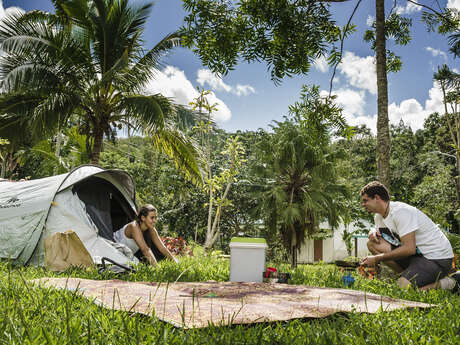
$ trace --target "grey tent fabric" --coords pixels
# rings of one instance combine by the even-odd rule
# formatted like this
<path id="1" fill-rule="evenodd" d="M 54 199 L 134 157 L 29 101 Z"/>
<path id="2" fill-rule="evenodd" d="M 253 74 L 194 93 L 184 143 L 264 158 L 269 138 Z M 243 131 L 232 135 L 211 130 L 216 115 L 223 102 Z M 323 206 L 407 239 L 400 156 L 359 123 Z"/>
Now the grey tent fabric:
<path id="1" fill-rule="evenodd" d="M 93 176 L 81 182 L 73 187 L 79 198 L 85 203 L 87 212 L 99 230 L 99 234 L 103 237 L 114 242 L 113 236 L 113 232 L 117 230 L 127 223 L 135 217 L 135 213 L 130 209 L 122 195 L 110 182 L 99 177 Z M 113 215 L 114 205 L 114 200 L 122 209 L 121 215 Z"/>
<path id="2" fill-rule="evenodd" d="M 18 182 L 0 182 L 0 258 L 5 258 L 18 261 L 23 264 L 27 262 L 35 248 L 37 242 L 42 232 L 51 203 L 58 188 L 66 176 L 60 175 L 37 180 Z"/>
<path id="3" fill-rule="evenodd" d="M 113 213 L 117 222 L 133 217 L 136 211 L 134 183 L 128 173 L 118 170 L 106 170 L 93 165 L 83 165 L 66 174 L 29 181 L 21 181 L 17 182 L 5 181 L 0 181 L 0 259 L 9 259 L 18 264 L 28 264 L 43 265 L 43 239 L 53 233 L 69 230 L 74 230 L 80 238 L 94 259 L 101 256 L 106 256 L 120 263 L 126 263 L 133 259 L 124 254 L 111 244 L 113 219 L 110 218 Z M 86 186 L 99 202 L 87 205 L 72 189 L 78 189 L 79 185 Z M 100 218 L 99 226 L 93 218 Z M 98 204 L 103 206 L 98 209 Z M 102 190 L 106 192 L 98 194 Z"/>

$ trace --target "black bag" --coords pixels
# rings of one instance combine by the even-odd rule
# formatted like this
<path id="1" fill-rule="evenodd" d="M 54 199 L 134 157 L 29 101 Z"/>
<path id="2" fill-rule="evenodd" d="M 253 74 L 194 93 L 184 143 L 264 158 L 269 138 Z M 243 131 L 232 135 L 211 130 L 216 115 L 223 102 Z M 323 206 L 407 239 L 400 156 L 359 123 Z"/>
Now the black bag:
<path id="1" fill-rule="evenodd" d="M 119 274 L 120 273 L 135 273 L 136 271 L 134 268 L 124 265 L 118 263 L 111 259 L 106 257 L 102 257 L 101 261 L 101 265 L 98 269 L 98 273 L 111 272 Z M 106 261 L 112 264 L 113 265 L 106 265 Z"/>

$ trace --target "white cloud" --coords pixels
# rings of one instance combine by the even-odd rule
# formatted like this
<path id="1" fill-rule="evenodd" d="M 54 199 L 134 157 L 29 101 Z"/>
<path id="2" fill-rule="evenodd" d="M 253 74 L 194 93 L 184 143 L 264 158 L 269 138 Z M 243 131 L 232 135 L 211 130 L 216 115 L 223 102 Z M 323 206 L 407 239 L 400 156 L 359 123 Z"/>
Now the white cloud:
<path id="1" fill-rule="evenodd" d="M 389 119 L 390 123 L 394 124 L 398 124 L 400 122 L 401 118 L 407 126 L 408 124 L 415 132 L 415 130 L 423 128 L 423 124 L 424 120 L 429 114 L 416 99 L 411 98 L 403 101 L 398 105 L 394 103 L 389 104 L 388 109 Z"/>
<path id="2" fill-rule="evenodd" d="M 369 27 L 373 27 L 372 26 L 375 20 L 375 17 L 374 17 L 370 15 L 368 15 L 366 22 L 366 23 Z"/>
<path id="3" fill-rule="evenodd" d="M 436 57 L 439 56 L 443 57 L 446 61 L 447 59 L 447 54 L 441 50 L 434 48 L 427 46 L 429 47 L 425 47 L 425 51 L 426 50 L 432 54 L 432 56 Z"/>
<path id="4" fill-rule="evenodd" d="M 407 2 L 407 4 L 405 7 L 401 6 L 397 6 L 396 9 L 396 13 L 400 14 L 401 15 L 407 14 L 411 14 L 415 12 L 421 11 L 422 7 L 411 2 Z M 417 0 L 414 1 L 417 2 Z"/>
<path id="5" fill-rule="evenodd" d="M 366 103 L 364 91 L 358 91 L 341 89 L 333 93 L 337 95 L 336 103 L 343 108 L 343 114 L 346 120 L 348 125 L 353 126 L 358 126 L 364 124 L 374 132 L 376 132 L 376 116 L 372 117 L 368 116 L 365 112 L 365 103 Z"/>
<path id="6" fill-rule="evenodd" d="M 369 128 L 375 133 L 376 131 L 376 116 L 370 117 L 365 112 L 365 105 L 366 101 L 365 98 L 365 90 L 357 91 L 349 89 L 338 89 L 332 93 L 337 96 L 334 102 L 343 109 L 342 113 L 346 120 L 348 125 L 352 126 L 356 126 L 364 124 Z M 323 90 L 320 95 L 324 97 L 328 95 L 328 91 Z"/>
<path id="7" fill-rule="evenodd" d="M 460 0 L 448 0 L 447 3 L 447 7 L 452 9 L 456 9 L 460 11 Z"/>
<path id="8" fill-rule="evenodd" d="M 314 60 L 313 65 L 316 69 L 323 73 L 324 73 L 328 72 L 329 68 L 329 66 L 327 60 L 324 56 L 322 56 Z"/>
<path id="9" fill-rule="evenodd" d="M 439 86 L 436 82 L 433 82 L 433 86 L 429 91 L 429 97 L 425 102 L 425 108 L 429 113 L 428 115 L 434 112 L 438 112 L 442 114 L 444 112 L 443 101 L 443 97 L 442 92 Z"/>
<path id="10" fill-rule="evenodd" d="M 0 20 L 6 15 L 13 14 L 17 14 L 15 13 L 22 14 L 26 12 L 21 8 L 15 6 L 9 7 L 5 9 L 3 5 L 3 1 L 1 0 L 0 1 Z"/>
<path id="11" fill-rule="evenodd" d="M 224 83 L 222 79 L 215 75 L 208 69 L 199 69 L 197 73 L 198 77 L 197 76 L 197 81 L 202 87 L 206 84 L 208 84 L 213 90 L 217 91 L 221 91 L 230 92 L 232 88 L 231 86 Z"/>
<path id="12" fill-rule="evenodd" d="M 434 81 L 432 87 L 428 93 L 428 97 L 425 102 L 424 106 L 413 98 L 404 100 L 398 104 L 394 102 L 388 105 L 389 120 L 390 124 L 398 125 L 401 120 L 407 125 L 411 127 L 413 131 L 423 128 L 424 122 L 427 117 L 434 112 L 443 113 L 442 92 Z M 375 134 L 376 132 L 377 114 L 370 115 L 365 111 L 366 99 L 366 94 L 364 90 L 358 91 L 343 88 L 333 92 L 337 97 L 335 102 L 343 108 L 343 114 L 349 125 L 354 126 L 365 124 Z M 322 96 L 327 96 L 328 92 L 324 90 L 321 93 Z"/>
<path id="13" fill-rule="evenodd" d="M 188 106 L 199 94 L 197 90 L 187 78 L 184 71 L 172 66 L 167 66 L 164 70 L 158 71 L 154 78 L 149 83 L 146 88 L 146 93 L 151 94 L 160 93 L 166 97 L 172 98 L 176 103 Z M 207 97 L 209 104 L 216 104 L 217 111 L 213 113 L 214 120 L 218 122 L 223 122 L 228 121 L 231 117 L 231 111 L 222 100 L 218 99 L 212 91 Z"/>
<path id="14" fill-rule="evenodd" d="M 357 116 L 361 116 L 364 115 L 365 95 L 364 91 L 357 91 L 349 89 L 340 89 L 332 93 L 338 97 L 334 100 L 338 104 L 343 108 L 343 112 L 347 120 Z"/>
<path id="15" fill-rule="evenodd" d="M 233 89 L 233 93 L 234 93 L 238 96 L 246 96 L 252 93 L 255 93 L 255 89 L 251 86 L 250 85 L 246 85 L 236 84 L 238 85 L 234 88 Z"/>
<path id="16" fill-rule="evenodd" d="M 377 121 L 377 115 L 375 114 L 372 116 L 360 116 L 353 118 L 353 120 L 348 122 L 348 125 L 355 126 L 365 125 L 366 127 L 370 129 L 372 133 L 376 134 L 377 132 L 377 127 L 376 129 Z"/>
<path id="17" fill-rule="evenodd" d="M 344 74 L 347 80 L 351 85 L 360 89 L 366 90 L 372 94 L 377 94 L 377 89 L 376 74 L 374 60 L 374 56 L 368 56 L 363 58 L 355 55 L 353 52 L 345 52 L 343 59 L 341 63 L 338 68 L 341 74 Z"/>
<path id="18" fill-rule="evenodd" d="M 221 91 L 234 94 L 238 96 L 246 96 L 252 93 L 255 93 L 255 89 L 249 85 L 245 85 L 237 84 L 235 87 L 227 84 L 219 77 L 214 74 L 208 69 L 199 69 L 197 73 L 197 81 L 201 86 L 208 85 L 212 90 L 217 91 Z"/>
<path id="19" fill-rule="evenodd" d="M 0 23 L 6 15 L 15 14 L 24 14 L 25 12 L 22 8 L 13 6 L 5 9 L 3 5 L 3 1 L 1 0 L 0 1 Z M 3 55 L 4 51 L 0 49 L 0 55 Z"/>
<path id="20" fill-rule="evenodd" d="M 231 112 L 230 110 L 224 102 L 218 98 L 217 99 L 216 95 L 212 92 L 206 97 L 210 105 L 211 104 L 215 104 L 218 110 L 213 113 L 213 118 L 218 122 L 224 122 L 228 121 L 231 117 Z"/>
<path id="21" fill-rule="evenodd" d="M 417 100 L 412 98 L 402 101 L 399 105 L 395 103 L 391 103 L 388 108 L 390 123 L 397 125 L 401 119 L 415 131 L 423 128 L 424 120 L 431 114 L 435 112 L 443 114 L 442 92 L 434 81 L 432 88 L 429 91 L 429 97 L 425 102 L 424 108 Z"/>

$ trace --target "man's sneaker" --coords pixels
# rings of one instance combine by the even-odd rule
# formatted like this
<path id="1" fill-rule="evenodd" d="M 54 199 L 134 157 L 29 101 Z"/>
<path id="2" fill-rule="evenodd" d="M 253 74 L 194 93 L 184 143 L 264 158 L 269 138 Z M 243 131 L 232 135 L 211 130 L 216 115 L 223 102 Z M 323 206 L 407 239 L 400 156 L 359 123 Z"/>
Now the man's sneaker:
<path id="1" fill-rule="evenodd" d="M 452 291 L 455 292 L 459 293 L 460 291 L 460 271 L 458 271 L 454 273 L 449 276 L 454 279 L 455 279 L 456 282 L 454 287 Z"/>

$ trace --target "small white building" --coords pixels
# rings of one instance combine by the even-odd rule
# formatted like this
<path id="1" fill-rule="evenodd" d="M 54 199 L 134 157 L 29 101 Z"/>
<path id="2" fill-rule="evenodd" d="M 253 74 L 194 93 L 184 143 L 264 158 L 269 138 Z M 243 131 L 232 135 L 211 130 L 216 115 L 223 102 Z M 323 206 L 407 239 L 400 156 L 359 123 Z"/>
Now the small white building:
<path id="1" fill-rule="evenodd" d="M 329 237 L 318 239 L 307 239 L 301 248 L 297 258 L 299 263 L 311 263 L 320 261 L 327 262 L 333 262 L 337 260 L 341 260 L 349 256 L 345 242 L 342 237 L 346 226 L 342 223 L 332 231 Z M 363 257 L 368 255 L 367 242 L 367 235 L 358 235 L 353 238 L 353 244 L 352 255 L 359 257 Z M 348 232 L 352 232 L 363 229 L 351 223 L 346 228 Z M 373 225 L 366 220 L 361 220 L 360 222 L 365 225 L 365 229 L 373 230 Z M 331 229 L 328 223 L 320 223 L 320 229 Z"/>

